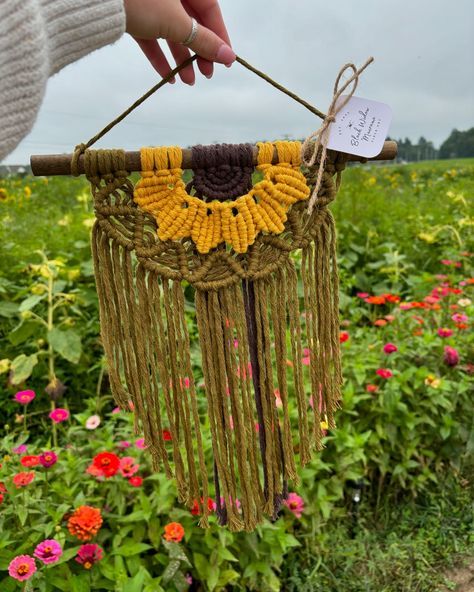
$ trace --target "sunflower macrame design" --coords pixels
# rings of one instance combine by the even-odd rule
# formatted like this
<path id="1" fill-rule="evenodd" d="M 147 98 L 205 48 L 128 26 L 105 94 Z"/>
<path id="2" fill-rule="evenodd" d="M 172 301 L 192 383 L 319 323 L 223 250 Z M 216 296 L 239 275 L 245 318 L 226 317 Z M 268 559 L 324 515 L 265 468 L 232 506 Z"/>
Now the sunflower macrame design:
<path id="1" fill-rule="evenodd" d="M 275 519 L 288 492 L 288 480 L 297 481 L 297 467 L 310 461 L 311 451 L 322 447 L 321 421 L 334 428 L 334 414 L 339 404 L 342 379 L 339 352 L 338 287 L 335 226 L 328 204 L 334 199 L 347 156 L 328 151 L 315 208 L 310 215 L 306 205 L 318 172 L 316 167 L 300 170 L 300 144 L 296 142 L 197 146 L 192 149 L 193 176 L 185 185 L 180 148 L 142 148 L 142 175 L 135 188 L 125 167 L 125 152 L 118 150 L 85 150 L 83 167 L 92 187 L 96 217 L 92 237 L 94 267 L 100 308 L 101 332 L 108 363 L 111 390 L 123 410 L 134 404 L 136 433 L 143 433 L 155 468 L 176 479 L 179 499 L 189 507 L 198 506 L 201 526 L 209 525 L 209 497 L 215 498 L 218 521 L 233 530 L 252 530 L 266 515 Z M 311 360 L 308 366 L 302 364 L 303 356 Z"/>
<path id="2" fill-rule="evenodd" d="M 233 166 L 243 173 L 233 187 L 231 182 L 234 171 L 230 165 L 219 164 L 225 175 L 209 174 L 203 179 L 203 169 L 194 183 L 209 196 L 233 197 L 235 190 L 244 192 L 250 184 L 250 190 L 230 201 L 204 201 L 200 198 L 187 193 L 181 170 L 182 153 L 180 148 L 143 148 L 141 152 L 142 166 L 142 179 L 135 188 L 134 199 L 143 210 L 153 215 L 158 225 L 158 236 L 163 241 L 191 238 L 199 253 L 205 254 L 224 242 L 237 253 L 245 253 L 261 231 L 277 235 L 283 232 L 288 210 L 293 204 L 309 197 L 309 189 L 305 178 L 299 170 L 301 146 L 298 142 L 275 142 L 280 164 L 272 165 L 274 143 L 258 143 L 258 170 L 263 173 L 263 179 L 251 188 L 251 168 L 247 167 L 247 176 L 240 166 Z"/>

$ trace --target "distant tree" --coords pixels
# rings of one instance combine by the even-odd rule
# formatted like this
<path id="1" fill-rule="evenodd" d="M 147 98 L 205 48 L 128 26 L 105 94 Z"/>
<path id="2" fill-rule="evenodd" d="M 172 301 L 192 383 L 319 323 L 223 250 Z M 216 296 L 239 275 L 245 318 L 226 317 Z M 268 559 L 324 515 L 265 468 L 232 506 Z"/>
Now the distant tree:
<path id="1" fill-rule="evenodd" d="M 439 158 L 445 159 L 450 158 L 459 158 L 474 157 L 474 127 L 464 131 L 460 131 L 456 129 L 453 130 L 450 135 L 441 145 L 439 152 Z"/>

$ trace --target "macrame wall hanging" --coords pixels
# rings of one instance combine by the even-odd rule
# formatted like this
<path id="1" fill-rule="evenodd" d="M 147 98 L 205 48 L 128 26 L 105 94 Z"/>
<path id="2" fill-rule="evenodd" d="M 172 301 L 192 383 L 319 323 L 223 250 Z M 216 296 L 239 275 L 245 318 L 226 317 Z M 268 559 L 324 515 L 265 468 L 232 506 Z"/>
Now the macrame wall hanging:
<path id="1" fill-rule="evenodd" d="M 339 347 L 338 286 L 335 225 L 329 206 L 334 199 L 349 155 L 326 150 L 324 130 L 333 119 L 335 100 L 319 132 L 305 143 L 276 141 L 272 143 L 200 146 L 184 151 L 177 147 L 142 148 L 140 154 L 114 150 L 92 150 L 88 147 L 178 71 L 178 67 L 134 106 L 71 156 L 31 157 L 34 174 L 85 173 L 91 185 L 96 218 L 92 234 L 93 261 L 100 308 L 101 333 L 108 362 L 111 390 L 123 410 L 134 404 L 137 433 L 143 433 L 156 470 L 176 479 L 179 500 L 189 507 L 198 504 L 201 526 L 207 526 L 210 512 L 206 499 L 213 496 L 219 523 L 233 530 L 252 530 L 265 516 L 275 519 L 288 491 L 288 479 L 297 482 L 297 467 L 310 461 L 312 451 L 322 448 L 322 420 L 334 429 L 342 380 Z M 356 82 L 360 71 L 351 65 L 352 77 L 335 96 Z M 272 81 L 270 82 L 318 114 L 322 114 Z M 139 169 L 141 179 L 133 186 L 130 171 Z M 186 180 L 182 168 L 192 168 L 192 176 Z M 310 358 L 309 366 L 301 364 L 303 357 Z M 268 79 L 239 58 L 242 64 Z M 166 430 L 172 439 L 164 441 Z"/>

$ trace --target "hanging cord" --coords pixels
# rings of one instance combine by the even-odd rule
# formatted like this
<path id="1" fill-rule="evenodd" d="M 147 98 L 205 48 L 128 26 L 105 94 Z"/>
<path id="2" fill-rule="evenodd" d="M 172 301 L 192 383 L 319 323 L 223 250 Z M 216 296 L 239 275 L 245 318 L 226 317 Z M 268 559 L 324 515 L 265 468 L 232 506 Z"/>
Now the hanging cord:
<path id="1" fill-rule="evenodd" d="M 302 161 L 307 166 L 313 166 L 321 146 L 321 155 L 319 163 L 318 175 L 308 207 L 310 214 L 316 201 L 321 182 L 327 150 L 328 132 L 329 125 L 334 122 L 337 114 L 347 103 L 356 89 L 360 73 L 374 60 L 371 56 L 358 71 L 354 64 L 346 64 L 340 71 L 336 80 L 333 98 L 327 115 L 317 109 L 300 97 L 275 81 L 267 75 L 254 67 L 243 59 L 237 56 L 236 61 L 283 93 L 287 95 L 317 116 L 324 120 L 320 128 L 309 136 L 304 142 L 302 148 Z M 78 144 L 75 149 L 71 161 L 71 173 L 74 177 L 79 175 L 78 163 L 80 155 L 93 145 L 153 94 L 172 79 L 180 71 L 195 61 L 199 57 L 195 54 L 183 62 L 175 68 L 121 114 L 85 143 Z M 347 69 L 353 70 L 353 74 L 340 89 L 338 87 L 342 76 Z M 348 96 L 336 106 L 337 100 L 352 82 L 353 86 Z"/>
<path id="2" fill-rule="evenodd" d="M 307 167 L 313 167 L 319 154 L 319 161 L 317 177 L 315 183 L 308 205 L 308 213 L 311 214 L 315 206 L 323 175 L 329 137 L 329 128 L 330 124 L 336 121 L 336 116 L 347 104 L 352 97 L 358 85 L 359 76 L 365 69 L 369 65 L 375 60 L 371 56 L 358 70 L 353 63 L 345 64 L 341 69 L 336 79 L 334 87 L 333 96 L 328 112 L 320 128 L 308 136 L 303 143 L 301 151 L 302 161 Z M 339 83 L 346 70 L 350 70 L 353 72 L 351 77 L 339 88 Z M 341 96 L 352 83 L 352 87 L 343 100 L 338 102 Z"/>

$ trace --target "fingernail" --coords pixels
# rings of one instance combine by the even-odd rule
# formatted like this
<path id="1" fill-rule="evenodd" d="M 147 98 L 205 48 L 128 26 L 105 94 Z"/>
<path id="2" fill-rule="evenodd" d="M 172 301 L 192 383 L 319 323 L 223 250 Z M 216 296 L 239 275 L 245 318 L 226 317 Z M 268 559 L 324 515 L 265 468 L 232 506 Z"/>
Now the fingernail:
<path id="1" fill-rule="evenodd" d="M 230 66 L 232 62 L 236 60 L 236 55 L 232 49 L 226 44 L 222 44 L 219 49 L 216 56 L 216 61 L 225 64 L 226 66 Z"/>
<path id="2" fill-rule="evenodd" d="M 194 86 L 195 85 L 195 81 L 191 81 L 193 82 L 189 82 L 188 85 L 190 86 Z"/>
<path id="3" fill-rule="evenodd" d="M 212 74 L 208 74 L 204 76 L 208 79 L 211 79 L 212 78 Z"/>
<path id="4" fill-rule="evenodd" d="M 176 80 L 177 79 L 173 78 L 168 81 L 170 84 L 175 84 Z"/>

